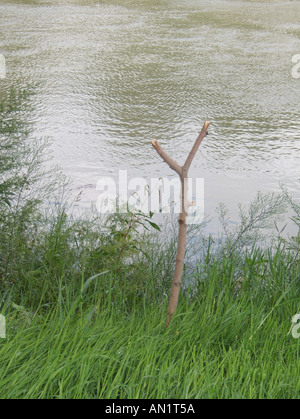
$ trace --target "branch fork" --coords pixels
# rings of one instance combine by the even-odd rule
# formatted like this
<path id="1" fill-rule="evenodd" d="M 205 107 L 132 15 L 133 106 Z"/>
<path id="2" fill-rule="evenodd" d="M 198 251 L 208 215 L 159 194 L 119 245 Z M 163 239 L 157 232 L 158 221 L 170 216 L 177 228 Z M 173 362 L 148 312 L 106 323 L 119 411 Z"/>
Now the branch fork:
<path id="1" fill-rule="evenodd" d="M 152 141 L 153 146 L 161 157 L 169 166 L 173 170 L 179 175 L 181 182 L 181 213 L 179 219 L 179 223 L 178 244 L 175 268 L 171 290 L 167 318 L 165 325 L 167 328 L 177 308 L 180 290 L 183 271 L 186 245 L 187 227 L 187 216 L 188 214 L 187 209 L 195 203 L 187 201 L 188 194 L 188 186 L 185 179 L 188 179 L 188 173 L 192 162 L 203 140 L 208 134 L 209 122 L 205 122 L 203 127 L 183 166 L 181 166 L 167 154 L 157 140 Z"/>

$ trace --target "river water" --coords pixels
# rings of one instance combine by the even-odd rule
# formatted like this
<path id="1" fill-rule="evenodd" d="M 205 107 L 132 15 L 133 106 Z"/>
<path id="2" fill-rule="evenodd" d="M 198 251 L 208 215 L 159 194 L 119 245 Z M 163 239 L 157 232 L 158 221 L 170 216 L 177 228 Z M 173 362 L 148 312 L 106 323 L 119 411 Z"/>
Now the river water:
<path id="1" fill-rule="evenodd" d="M 86 206 L 97 199 L 96 183 L 103 176 L 117 177 L 120 170 L 128 170 L 128 177 L 173 177 L 174 173 L 161 160 L 151 145 L 151 140 L 157 138 L 168 153 L 181 163 L 189 151 L 205 120 L 211 121 L 211 128 L 192 165 L 191 176 L 205 179 L 205 211 L 211 215 L 219 201 L 226 202 L 235 220 L 237 202 L 248 204 L 255 196 L 258 189 L 264 192 L 279 191 L 279 182 L 284 182 L 293 196 L 299 199 L 300 156 L 300 74 L 292 60 L 300 51 L 300 1 L 181 0 L 33 1 L 0 1 L 0 52 L 6 59 L 6 80 L 0 80 L 0 94 L 4 95 L 10 86 L 25 87 L 32 83 L 36 85 L 33 108 L 28 117 L 34 128 L 34 136 L 51 138 L 56 161 L 67 175 L 73 179 L 76 190 L 84 189 L 80 204 Z"/>

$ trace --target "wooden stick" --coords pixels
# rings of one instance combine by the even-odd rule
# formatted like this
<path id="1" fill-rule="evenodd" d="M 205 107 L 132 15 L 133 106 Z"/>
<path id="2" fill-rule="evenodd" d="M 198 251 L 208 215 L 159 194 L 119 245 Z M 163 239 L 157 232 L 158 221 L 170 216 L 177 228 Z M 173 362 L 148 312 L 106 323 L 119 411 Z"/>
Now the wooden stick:
<path id="1" fill-rule="evenodd" d="M 185 252 L 186 248 L 187 226 L 187 219 L 189 203 L 188 202 L 188 175 L 189 169 L 202 141 L 208 133 L 207 131 L 210 123 L 206 121 L 194 145 L 186 160 L 185 164 L 181 166 L 168 155 L 163 149 L 157 140 L 152 141 L 153 146 L 161 157 L 169 166 L 173 170 L 179 175 L 181 183 L 181 213 L 179 219 L 179 223 L 178 244 L 175 268 L 170 295 L 167 319 L 165 326 L 168 327 L 174 313 L 175 313 L 178 303 L 179 296 L 184 265 Z"/>

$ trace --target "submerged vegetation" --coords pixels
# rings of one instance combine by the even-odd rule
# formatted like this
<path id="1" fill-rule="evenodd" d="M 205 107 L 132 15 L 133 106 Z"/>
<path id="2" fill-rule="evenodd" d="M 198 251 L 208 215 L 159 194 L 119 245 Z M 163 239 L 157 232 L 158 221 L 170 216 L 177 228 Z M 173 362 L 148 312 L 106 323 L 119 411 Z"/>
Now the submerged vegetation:
<path id="1" fill-rule="evenodd" d="M 46 169 L 47 144 L 31 138 L 29 127 L 22 120 L 21 101 L 31 101 L 27 94 L 12 94 L 1 104 L 0 141 L 1 166 L 0 171 L 0 313 L 5 315 L 7 323 L 7 339 L 0 339 L 0 398 L 300 398 L 299 368 L 300 340 L 291 336 L 292 317 L 299 312 L 300 252 L 299 237 L 282 238 L 279 229 L 274 238 L 265 242 L 265 231 L 284 216 L 288 207 L 294 210 L 294 221 L 300 228 L 300 208 L 285 191 L 280 195 L 259 195 L 247 211 L 240 207 L 240 225 L 229 229 L 227 209 L 221 205 L 218 210 L 224 233 L 217 238 L 206 235 L 204 226 L 188 227 L 187 260 L 184 272 L 184 285 L 177 310 L 168 329 L 164 328 L 176 252 L 176 229 L 174 223 L 162 224 L 160 233 L 151 217 L 129 211 L 105 219 L 92 211 L 75 219 L 64 195 L 67 189 L 65 179 Z"/>

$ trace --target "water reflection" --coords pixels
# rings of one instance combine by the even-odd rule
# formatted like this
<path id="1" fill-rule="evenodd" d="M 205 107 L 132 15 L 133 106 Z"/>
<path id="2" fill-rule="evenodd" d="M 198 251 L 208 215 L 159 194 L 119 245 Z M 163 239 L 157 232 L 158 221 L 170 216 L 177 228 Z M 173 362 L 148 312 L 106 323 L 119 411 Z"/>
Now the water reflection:
<path id="1" fill-rule="evenodd" d="M 233 208 L 238 201 L 249 202 L 260 187 L 264 192 L 278 190 L 279 181 L 284 181 L 295 194 L 299 196 L 300 110 L 299 98 L 300 82 L 291 77 L 291 57 L 300 51 L 299 2 L 195 1 L 190 0 L 180 1 L 77 1 L 48 1 L 6 1 L 1 4 L 0 52 L 7 58 L 7 79 L 1 83 L 1 95 L 11 84 L 20 87 L 38 81 L 33 113 L 27 116 L 33 122 L 36 135 L 52 137 L 56 158 L 66 173 L 74 177 L 76 186 L 96 183 L 99 177 L 125 168 L 134 176 L 152 177 L 172 174 L 167 166 L 160 162 L 150 144 L 152 138 L 159 138 L 161 143 L 178 161 L 182 161 L 202 126 L 204 120 L 211 120 L 212 124 L 209 137 L 203 145 L 193 165 L 192 174 L 206 178 L 206 208 L 209 213 L 221 199 Z M 83 200 L 86 204 L 96 197 L 96 191 L 86 189 Z"/>

